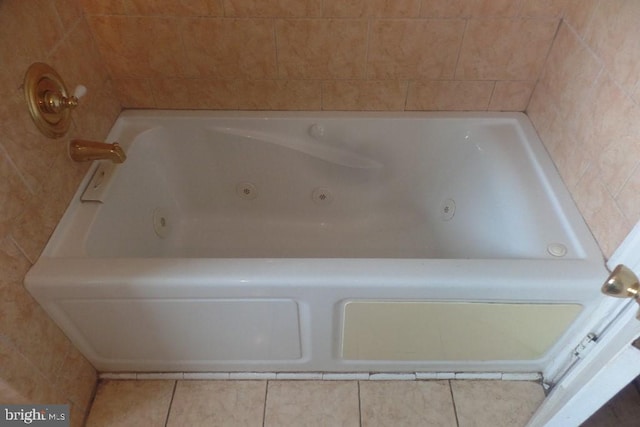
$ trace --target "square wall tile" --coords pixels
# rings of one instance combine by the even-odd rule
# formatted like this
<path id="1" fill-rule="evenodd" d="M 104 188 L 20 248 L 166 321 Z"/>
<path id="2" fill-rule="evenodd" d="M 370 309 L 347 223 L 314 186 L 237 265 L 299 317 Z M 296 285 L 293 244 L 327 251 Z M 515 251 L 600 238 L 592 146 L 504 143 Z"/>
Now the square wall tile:
<path id="1" fill-rule="evenodd" d="M 0 240 L 0 271 L 2 271 L 2 275 L 0 275 L 0 303 L 4 302 L 13 303 L 18 298 L 17 294 L 22 292 L 23 288 L 23 280 L 25 275 L 31 266 L 31 264 L 25 256 L 20 251 L 11 238 L 4 238 Z"/>
<path id="2" fill-rule="evenodd" d="M 535 86 L 535 82 L 531 81 L 497 81 L 491 97 L 488 109 L 492 111 L 523 111 L 526 109 Z"/>
<path id="3" fill-rule="evenodd" d="M 544 399 L 544 392 L 542 386 L 538 383 L 522 381 L 494 381 L 490 380 L 466 381 L 457 381 L 453 380 L 451 385 L 459 426 L 464 427 L 472 426 L 477 427 L 505 427 L 524 426 Z"/>
<path id="4" fill-rule="evenodd" d="M 322 104 L 323 110 L 351 110 L 370 111 L 374 110 L 389 111 L 404 111 L 407 91 L 408 82 L 404 81 L 390 80 L 379 81 L 347 80 L 336 80 L 334 81 L 325 81 L 322 85 Z"/>
<path id="5" fill-rule="evenodd" d="M 79 0 L 59 0 L 54 3 L 57 13 L 60 18 L 61 22 L 63 28 L 70 28 L 79 20 L 83 18 L 83 12 Z"/>
<path id="6" fill-rule="evenodd" d="M 362 427 L 377 426 L 389 426 L 396 425 L 405 427 L 436 426 L 447 426 L 456 427 L 456 417 L 454 410 L 449 381 L 369 381 L 360 383 L 360 394 L 362 417 Z"/>
<path id="7" fill-rule="evenodd" d="M 240 83 L 236 80 L 198 79 L 170 78 L 161 78 L 157 79 L 150 79 L 149 84 L 153 89 L 152 96 L 154 100 L 156 108 L 165 109 L 238 109 L 237 91 Z"/>
<path id="8" fill-rule="evenodd" d="M 338 78 L 345 79 L 362 78 L 364 74 L 368 24 L 366 20 L 349 20 L 327 19 L 323 20 L 280 20 L 276 22 L 276 31 L 278 58 L 278 74 L 280 78 L 301 79 L 325 79 Z"/>
<path id="9" fill-rule="evenodd" d="M 589 26 L 600 0 L 567 0 L 564 15 L 564 21 L 568 23 L 581 37 L 584 37 L 586 30 Z"/>
<path id="10" fill-rule="evenodd" d="M 358 383 L 353 381 L 275 381 L 269 382 L 268 387 L 264 426 L 268 427 L 305 426 L 309 427 L 318 426 L 351 426 L 356 427 L 360 425 L 358 390 Z"/>
<path id="11" fill-rule="evenodd" d="M 120 79 L 112 81 L 112 83 L 118 99 L 123 108 L 155 108 L 156 106 L 155 100 L 153 94 L 155 91 L 150 79 Z"/>
<path id="12" fill-rule="evenodd" d="M 105 81 L 109 78 L 107 70 L 103 63 L 94 43 L 91 34 L 91 30 L 85 21 L 83 20 L 74 26 L 68 35 L 53 53 L 51 57 L 47 62 L 63 77 L 65 84 L 70 91 L 73 91 L 76 86 L 82 84 L 88 89 L 87 97 L 104 85 Z M 78 55 L 80 52 L 82 56 L 82 60 L 78 61 Z M 84 107 L 82 101 L 78 107 Z"/>
<path id="13" fill-rule="evenodd" d="M 536 80 L 542 70 L 552 41 L 559 23 L 559 19 L 472 19 L 468 21 L 455 75 L 457 79 L 466 80 Z"/>
<path id="14" fill-rule="evenodd" d="M 28 3 L 20 1 L 5 1 L 0 2 L 0 58 L 2 58 L 2 67 L 8 69 L 12 76 L 23 76 L 28 66 L 36 60 L 42 60 L 64 38 L 65 34 L 55 6 L 55 2 L 43 0 L 33 0 Z"/>
<path id="15" fill-rule="evenodd" d="M 199 77 L 228 78 L 243 78 L 260 79 L 276 77 L 276 51 L 273 21 L 256 19 L 228 19 L 200 18 L 187 21 L 182 36 L 187 59 Z"/>
<path id="16" fill-rule="evenodd" d="M 420 10 L 420 4 L 421 0 L 353 0 L 349 1 L 339 0 L 324 0 L 323 7 L 323 16 L 328 17 L 362 17 L 369 16 L 389 18 L 401 18 L 418 17 Z"/>
<path id="17" fill-rule="evenodd" d="M 620 192 L 616 197 L 616 201 L 627 219 L 630 223 L 634 224 L 640 220 L 640 198 L 637 196 L 640 195 L 640 165 L 634 172 L 630 178 L 623 187 Z"/>
<path id="18" fill-rule="evenodd" d="M 555 39 L 539 84 L 538 89 L 544 91 L 544 102 L 555 105 L 564 121 L 569 122 L 579 114 L 581 108 L 586 105 L 588 97 L 594 84 L 602 69 L 601 63 L 588 47 L 580 39 L 568 25 L 562 24 Z"/>
<path id="19" fill-rule="evenodd" d="M 127 0 L 125 8 L 127 14 L 132 15 L 154 15 L 177 16 L 223 16 L 223 10 L 221 0 L 131 0 Z"/>
<path id="20" fill-rule="evenodd" d="M 475 0 L 472 6 L 471 17 L 511 17 L 517 15 L 521 6 L 522 0 Z"/>
<path id="21" fill-rule="evenodd" d="M 267 381 L 178 381 L 167 424 L 168 427 L 196 426 L 262 426 L 267 385 Z"/>
<path id="22" fill-rule="evenodd" d="M 426 17 L 451 18 L 454 17 L 513 17 L 517 15 L 520 9 L 521 4 L 521 0 L 422 0 L 421 16 Z"/>
<path id="23" fill-rule="evenodd" d="M 444 111 L 462 111 L 466 110 L 483 111 L 487 110 L 495 84 L 493 81 L 419 81 L 410 83 L 406 109 L 409 110 Z"/>
<path id="24" fill-rule="evenodd" d="M 100 426 L 117 427 L 129 426 L 134 427 L 142 426 L 149 427 L 164 427 L 174 390 L 175 381 L 164 380 L 148 381 L 113 381 L 107 380 L 99 383 L 95 398 L 86 425 L 88 427 L 96 427 Z"/>
<path id="25" fill-rule="evenodd" d="M 565 7 L 569 0 L 523 0 L 519 14 L 525 17 L 552 17 L 557 18 L 562 17 Z"/>
<path id="26" fill-rule="evenodd" d="M 420 16 L 427 18 L 466 18 L 470 16 L 476 0 L 422 0 Z"/>
<path id="27" fill-rule="evenodd" d="M 100 14 L 123 15 L 127 13 L 127 2 L 120 0 L 79 0 L 86 14 Z"/>
<path id="28" fill-rule="evenodd" d="M 367 78 L 372 79 L 444 79 L 453 77 L 454 71 L 466 21 L 460 20 L 376 20 L 371 23 L 367 68 Z"/>
<path id="29" fill-rule="evenodd" d="M 88 17 L 88 21 L 98 48 L 110 71 L 111 78 L 130 78 L 194 76 L 195 72 L 194 67 L 188 60 L 182 41 L 182 35 L 185 19 L 150 16 L 99 15 Z"/>
<path id="30" fill-rule="evenodd" d="M 237 81 L 238 88 L 235 94 L 238 101 L 238 108 L 248 110 L 320 110 L 322 101 L 322 89 L 320 81 L 312 80 L 253 80 L 249 81 Z"/>
<path id="31" fill-rule="evenodd" d="M 0 238 L 4 238 L 10 230 L 12 225 L 15 221 L 24 211 L 27 207 L 28 202 L 32 195 L 29 190 L 18 171 L 10 160 L 5 151 L 0 147 L 0 178 L 2 185 L 0 192 Z"/>
<path id="32" fill-rule="evenodd" d="M 635 167 L 637 161 L 640 148 L 637 144 L 637 140 L 640 136 L 640 126 L 636 123 L 640 118 L 640 110 L 623 90 L 604 73 L 597 80 L 581 108 L 576 112 L 575 125 L 576 139 L 580 141 L 581 149 L 588 154 L 589 158 L 597 161 L 598 165 L 608 168 L 603 171 L 603 180 L 612 195 L 616 195 Z M 628 148 L 624 159 L 611 171 L 611 156 L 616 153 L 611 150 L 614 144 L 619 144 L 626 140 Z"/>
<path id="33" fill-rule="evenodd" d="M 281 18 L 290 17 L 319 17 L 322 12 L 322 0 L 223 0 L 225 15 L 232 17 L 277 17 Z"/>
<path id="34" fill-rule="evenodd" d="M 610 256 L 626 235 L 631 231 L 633 224 L 628 221 L 607 189 L 602 179 L 602 172 L 596 164 L 592 164 L 581 177 L 572 194 L 575 201 L 581 213 L 606 257 Z"/>
<path id="35" fill-rule="evenodd" d="M 640 34 L 637 30 L 640 22 L 640 2 L 633 0 L 611 0 L 609 1 L 601 1 L 592 16 L 589 28 L 585 32 L 585 38 L 590 47 L 595 51 L 605 64 L 613 79 L 617 81 L 625 91 L 631 92 L 640 81 L 640 62 L 637 57 L 640 50 Z"/>
<path id="36" fill-rule="evenodd" d="M 101 85 L 96 87 L 81 100 L 83 108 L 79 108 L 74 113 L 72 118 L 74 126 L 67 135 L 68 138 L 84 138 L 100 140 L 106 137 L 110 128 L 114 123 L 120 113 L 122 108 L 115 95 L 115 91 L 111 80 L 107 80 Z M 68 195 L 67 202 L 74 193 L 84 174 L 89 167 L 89 163 L 81 164 L 70 161 L 66 163 L 71 171 L 80 172 L 80 177 L 76 176 L 70 181 L 71 191 Z M 63 149 L 63 155 L 65 160 L 70 160 L 68 153 L 68 140 L 62 143 Z"/>

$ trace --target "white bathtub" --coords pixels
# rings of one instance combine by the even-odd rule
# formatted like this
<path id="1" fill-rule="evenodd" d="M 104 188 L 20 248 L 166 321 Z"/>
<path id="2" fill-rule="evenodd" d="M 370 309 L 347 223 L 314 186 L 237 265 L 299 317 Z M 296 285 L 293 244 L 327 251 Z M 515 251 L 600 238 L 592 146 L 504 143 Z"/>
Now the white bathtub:
<path id="1" fill-rule="evenodd" d="M 124 111 L 107 139 L 123 144 L 129 159 L 120 166 L 95 162 L 44 251 L 25 279 L 28 289 L 89 360 L 101 371 L 239 372 L 540 372 L 559 351 L 579 341 L 580 326 L 592 313 L 600 279 L 606 274 L 602 256 L 529 122 L 524 114 L 446 114 L 280 113 Z"/>

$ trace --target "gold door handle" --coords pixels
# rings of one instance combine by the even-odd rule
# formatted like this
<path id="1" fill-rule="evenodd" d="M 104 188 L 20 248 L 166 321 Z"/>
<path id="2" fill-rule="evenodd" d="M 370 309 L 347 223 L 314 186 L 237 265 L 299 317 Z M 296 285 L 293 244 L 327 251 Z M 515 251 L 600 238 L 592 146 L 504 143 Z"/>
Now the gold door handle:
<path id="1" fill-rule="evenodd" d="M 620 298 L 634 298 L 640 305 L 640 284 L 638 278 L 632 270 L 623 265 L 618 265 L 613 271 L 605 282 L 602 287 L 602 292 L 609 296 Z"/>
<path id="2" fill-rule="evenodd" d="M 618 298 L 633 298 L 640 306 L 640 284 L 638 278 L 634 272 L 620 263 L 612 272 L 601 288 L 602 292 L 607 295 Z M 640 337 L 631 342 L 634 347 L 640 350 Z M 636 316 L 639 321 L 640 319 L 640 309 Z"/>

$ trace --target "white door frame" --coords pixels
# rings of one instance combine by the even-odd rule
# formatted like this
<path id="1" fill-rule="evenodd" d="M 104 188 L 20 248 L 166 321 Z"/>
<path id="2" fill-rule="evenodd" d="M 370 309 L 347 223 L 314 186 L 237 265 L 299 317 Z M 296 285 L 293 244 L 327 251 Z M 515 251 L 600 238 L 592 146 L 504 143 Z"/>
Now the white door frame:
<path id="1" fill-rule="evenodd" d="M 571 369 L 554 387 L 528 423 L 527 427 L 565 427 L 578 426 L 636 377 L 640 374 L 640 350 L 631 345 L 640 335 L 640 320 L 636 317 L 640 308 L 636 301 L 624 299 L 618 303 L 619 313 L 598 339 L 592 350 Z M 625 264 L 639 276 L 640 270 L 640 221 L 606 264 L 611 270 L 618 264 Z M 607 279 L 602 277 L 603 282 Z"/>

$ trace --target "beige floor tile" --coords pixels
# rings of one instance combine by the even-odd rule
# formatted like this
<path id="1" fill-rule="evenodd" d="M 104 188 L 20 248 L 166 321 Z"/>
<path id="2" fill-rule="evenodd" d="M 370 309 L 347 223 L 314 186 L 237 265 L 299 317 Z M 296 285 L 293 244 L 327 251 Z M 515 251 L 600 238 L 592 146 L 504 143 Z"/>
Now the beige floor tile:
<path id="1" fill-rule="evenodd" d="M 307 427 L 320 426 L 332 427 L 345 426 L 359 426 L 359 414 L 358 383 L 354 381 L 269 381 L 264 425 L 268 427 L 303 426 Z"/>
<path id="2" fill-rule="evenodd" d="M 363 427 L 374 426 L 401 426 L 405 427 L 416 426 L 456 426 L 456 420 L 449 383 L 448 381 L 370 381 L 360 383 L 360 396 Z"/>
<path id="3" fill-rule="evenodd" d="M 516 427 L 525 425 L 544 398 L 544 393 L 541 385 L 533 382 L 521 381 L 452 381 L 451 384 L 459 425 L 461 427 Z"/>
<path id="4" fill-rule="evenodd" d="M 164 427 L 172 398 L 175 381 L 104 381 L 99 384 L 94 402 L 86 424 L 87 427 L 122 427 L 126 426 L 137 427 L 141 426 L 150 427 L 160 426 Z"/>
<path id="5" fill-rule="evenodd" d="M 242 426 L 262 426 L 267 382 L 263 381 L 179 381 L 176 388 L 167 425 L 168 427 L 227 426 L 231 427 Z"/>

